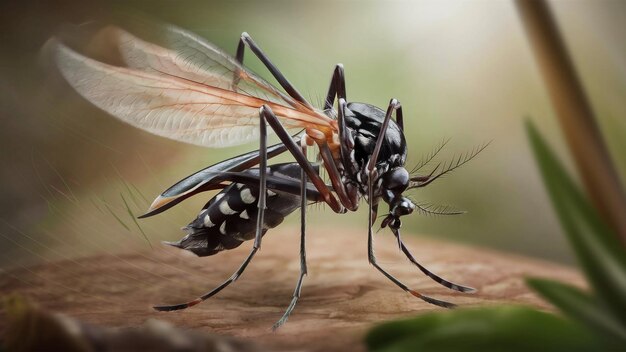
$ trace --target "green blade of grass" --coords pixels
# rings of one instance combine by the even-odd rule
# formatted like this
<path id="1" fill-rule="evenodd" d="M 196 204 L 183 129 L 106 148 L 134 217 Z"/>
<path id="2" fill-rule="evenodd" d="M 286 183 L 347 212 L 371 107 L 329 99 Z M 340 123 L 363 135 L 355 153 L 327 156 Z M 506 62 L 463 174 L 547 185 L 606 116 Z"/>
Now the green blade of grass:
<path id="1" fill-rule="evenodd" d="M 604 335 L 617 341 L 621 340 L 621 344 L 626 344 L 626 329 L 610 314 L 606 311 L 606 307 L 599 304 L 595 298 L 575 287 L 565 284 L 550 280 L 532 278 L 534 279 L 527 279 L 527 284 L 551 302 L 565 314 L 594 330 L 600 335 Z"/>
<path id="2" fill-rule="evenodd" d="M 470 352 L 479 351 L 491 351 L 524 352 L 531 351 L 568 352 L 606 350 L 607 346 L 587 330 L 575 323 L 554 315 L 529 308 L 516 306 L 501 306 L 478 309 L 466 309 L 425 314 L 415 318 L 386 323 L 371 330 L 366 337 L 366 343 L 370 351 L 382 352 L 403 351 L 427 351 L 431 352 L 456 351 Z"/>
<path id="3" fill-rule="evenodd" d="M 109 212 L 126 230 L 130 232 L 131 231 L 129 227 L 122 221 L 108 205 L 109 204 L 104 203 L 104 206 Z"/>
<path id="4" fill-rule="evenodd" d="M 151 249 L 154 249 L 149 239 L 139 224 L 134 214 L 130 208 L 127 201 L 126 200 L 122 193 L 120 193 L 120 195 L 131 219 L 139 230 L 146 241 L 149 245 Z"/>
<path id="5" fill-rule="evenodd" d="M 572 245 L 580 264 L 592 286 L 596 296 L 600 298 L 609 309 L 611 314 L 624 325 L 626 325 L 626 253 L 614 234 L 601 220 L 597 213 L 575 184 L 532 123 L 527 120 L 526 125 L 528 135 L 546 186 L 561 223 Z"/>

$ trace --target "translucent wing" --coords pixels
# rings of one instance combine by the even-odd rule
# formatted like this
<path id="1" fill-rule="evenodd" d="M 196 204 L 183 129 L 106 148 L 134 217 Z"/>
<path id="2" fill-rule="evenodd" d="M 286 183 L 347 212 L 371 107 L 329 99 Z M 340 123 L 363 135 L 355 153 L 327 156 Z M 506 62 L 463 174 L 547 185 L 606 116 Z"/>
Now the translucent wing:
<path id="1" fill-rule="evenodd" d="M 264 104 L 268 104 L 287 128 L 302 128 L 313 127 L 323 131 L 334 130 L 334 121 L 315 109 L 301 104 L 245 69 L 232 58 L 212 45 L 189 33 L 174 27 L 151 28 L 148 35 L 138 36 L 118 27 L 109 26 L 102 29 L 94 36 L 90 45 L 97 45 L 106 52 L 116 52 L 118 56 L 114 63 L 106 63 L 83 55 L 57 40 L 53 40 L 52 46 L 58 67 L 65 78 L 82 96 L 104 111 L 134 126 L 158 135 L 198 145 L 210 147 L 223 147 L 241 144 L 258 138 L 259 109 Z"/>

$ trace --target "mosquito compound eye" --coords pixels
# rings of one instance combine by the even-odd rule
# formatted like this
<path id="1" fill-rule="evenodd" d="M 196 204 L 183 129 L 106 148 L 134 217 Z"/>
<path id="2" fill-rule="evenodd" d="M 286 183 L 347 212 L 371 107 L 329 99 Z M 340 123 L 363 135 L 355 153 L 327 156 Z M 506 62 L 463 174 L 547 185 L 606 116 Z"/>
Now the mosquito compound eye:
<path id="1" fill-rule="evenodd" d="M 383 184 L 385 188 L 397 194 L 401 194 L 408 187 L 410 180 L 410 176 L 407 170 L 403 166 L 389 171 L 386 173 L 383 179 Z"/>

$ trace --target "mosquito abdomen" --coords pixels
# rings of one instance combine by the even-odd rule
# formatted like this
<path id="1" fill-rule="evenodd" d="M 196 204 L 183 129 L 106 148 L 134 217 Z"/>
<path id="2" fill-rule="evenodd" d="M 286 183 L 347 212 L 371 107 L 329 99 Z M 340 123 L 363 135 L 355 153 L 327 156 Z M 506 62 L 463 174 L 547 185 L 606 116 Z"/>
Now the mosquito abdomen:
<path id="1" fill-rule="evenodd" d="M 178 242 L 164 242 L 167 244 L 190 251 L 199 256 L 208 256 L 213 255 L 221 251 L 235 248 L 245 241 L 255 239 L 258 210 L 258 200 L 259 190 L 258 186 L 250 186 L 238 183 L 234 183 L 226 187 L 208 202 L 193 221 L 183 228 L 188 234 Z M 285 217 L 300 207 L 300 196 L 287 193 L 268 190 L 267 195 L 263 229 L 263 236 L 266 231 L 279 225 Z M 284 173 L 287 163 L 270 167 L 270 174 L 278 174 L 282 176 L 291 177 Z"/>

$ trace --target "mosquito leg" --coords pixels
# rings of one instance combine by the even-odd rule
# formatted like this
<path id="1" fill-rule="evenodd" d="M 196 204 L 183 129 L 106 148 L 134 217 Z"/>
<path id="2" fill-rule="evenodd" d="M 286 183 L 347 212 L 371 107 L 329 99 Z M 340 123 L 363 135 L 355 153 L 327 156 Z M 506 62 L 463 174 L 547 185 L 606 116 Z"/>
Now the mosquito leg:
<path id="1" fill-rule="evenodd" d="M 282 87 L 291 97 L 307 107 L 312 108 L 311 104 L 307 101 L 270 60 L 268 57 L 254 41 L 249 35 L 248 33 L 244 32 L 241 35 L 236 54 L 236 60 L 241 64 L 243 64 L 244 55 L 246 44 L 255 55 L 256 55 Z M 234 78 L 234 86 L 238 83 L 240 77 L 237 71 Z"/>
<path id="2" fill-rule="evenodd" d="M 261 108 L 261 113 L 275 132 L 291 153 L 312 183 L 322 196 L 331 209 L 337 213 L 341 213 L 345 211 L 342 206 L 334 195 L 315 170 L 299 147 L 293 139 L 288 133 L 274 114 L 269 106 L 263 105 Z"/>
<path id="3" fill-rule="evenodd" d="M 370 215 L 368 218 L 368 261 L 387 278 L 402 289 L 416 297 L 421 299 L 428 303 L 438 306 L 448 308 L 452 308 L 456 305 L 445 301 L 435 299 L 410 289 L 404 284 L 386 271 L 381 267 L 377 263 L 373 248 L 373 218 L 375 218 L 373 203 L 373 188 L 374 184 L 373 179 L 377 176 L 377 172 L 375 170 L 370 173 L 370 177 L 368 183 L 368 193 L 369 209 Z"/>
<path id="4" fill-rule="evenodd" d="M 326 139 L 320 139 L 316 141 L 320 149 L 320 154 L 323 160 L 330 179 L 334 189 L 343 205 L 351 211 L 355 211 L 358 207 L 358 190 L 356 185 L 345 181 L 353 179 L 358 167 L 355 160 L 353 160 L 352 153 L 354 149 L 354 141 L 351 134 L 347 130 L 345 124 L 345 109 L 346 103 L 344 99 L 340 97 L 339 101 L 338 118 L 341 162 L 337 164 L 328 146 Z"/>
<path id="5" fill-rule="evenodd" d="M 249 254 L 238 269 L 232 276 L 217 287 L 196 299 L 182 304 L 157 306 L 153 307 L 156 311 L 170 311 L 184 309 L 200 303 L 216 294 L 236 280 L 242 275 L 248 265 L 251 261 L 258 250 L 261 246 L 262 237 L 264 233 L 264 217 L 266 205 L 267 189 L 266 185 L 267 167 L 267 129 L 262 107 L 260 110 L 260 146 L 259 151 L 260 155 L 259 166 L 259 188 L 258 211 L 255 239 L 253 246 Z"/>
<path id="6" fill-rule="evenodd" d="M 349 196 L 346 186 L 343 182 L 341 175 L 337 167 L 337 165 L 325 140 L 320 140 L 318 144 L 321 156 L 334 190 L 337 194 L 342 205 L 351 211 L 355 211 L 357 207 L 357 199 Z M 353 192 L 353 196 L 357 196 L 357 192 Z"/>
<path id="7" fill-rule="evenodd" d="M 396 122 L 399 126 L 402 131 L 404 131 L 403 115 L 402 108 L 402 107 L 398 102 L 398 106 L 396 108 L 396 116 L 395 120 Z"/>
<path id="8" fill-rule="evenodd" d="M 354 141 L 351 135 L 347 131 L 345 120 L 345 111 L 347 103 L 344 69 L 342 64 L 337 64 L 333 72 L 326 99 L 325 101 L 324 110 L 332 108 L 336 96 L 337 97 L 338 103 L 338 116 L 339 134 L 341 158 L 343 165 L 350 166 L 355 166 L 346 171 L 352 176 L 355 173 L 357 168 L 355 162 L 351 162 L 350 155 L 354 147 Z"/>
<path id="9" fill-rule="evenodd" d="M 293 295 L 292 300 L 282 317 L 275 323 L 272 329 L 275 330 L 287 322 L 290 315 L 294 309 L 301 294 L 301 290 L 304 277 L 307 273 L 305 244 L 306 224 L 306 212 L 307 200 L 306 190 L 307 178 L 306 174 L 303 170 L 301 173 L 301 195 L 300 193 L 301 201 L 300 207 L 301 219 L 301 226 L 300 231 L 301 235 L 300 244 L 300 274 Z M 302 147 L 303 154 L 306 154 L 306 147 Z"/>
<path id="10" fill-rule="evenodd" d="M 346 102 L 346 94 L 344 69 L 342 64 L 337 64 L 334 69 L 324 106 L 324 110 L 332 108 L 336 96 L 339 102 L 338 117 L 341 161 L 338 165 L 333 158 L 325 139 L 317 140 L 325 166 L 334 189 L 343 205 L 348 209 L 352 211 L 356 210 L 358 206 L 358 192 L 356 186 L 343 184 L 341 169 L 343 171 L 345 165 L 349 167 L 348 173 L 351 177 L 356 169 L 350 159 L 350 154 L 354 147 L 354 142 L 351 135 L 346 130 L 344 114 Z"/>
<path id="11" fill-rule="evenodd" d="M 393 98 L 390 103 L 382 126 L 379 135 L 377 142 L 372 155 L 368 163 L 368 202 L 369 206 L 368 227 L 368 261 L 387 278 L 403 290 L 423 300 L 428 303 L 438 306 L 448 308 L 452 308 L 457 306 L 451 303 L 429 297 L 409 288 L 404 284 L 378 265 L 373 248 L 373 224 L 376 217 L 374 194 L 374 189 L 376 181 L 379 175 L 375 167 L 379 152 L 393 111 L 399 108 L 400 104 Z"/>
<path id="12" fill-rule="evenodd" d="M 419 263 L 413 256 L 400 238 L 400 234 L 399 230 L 392 230 L 392 231 L 396 237 L 403 253 L 405 254 L 409 261 L 419 268 L 424 274 L 432 279 L 436 282 L 443 286 L 456 291 L 467 293 L 472 293 L 476 292 L 476 289 L 451 282 L 445 279 L 430 271 Z"/>
<path id="13" fill-rule="evenodd" d="M 352 155 L 354 148 L 354 139 L 351 133 L 347 129 L 345 119 L 345 112 L 347 103 L 344 98 L 339 98 L 338 105 L 338 123 L 339 131 L 340 149 L 342 161 L 345 170 L 350 178 L 353 178 L 358 171 L 358 166 Z"/>
<path id="14" fill-rule="evenodd" d="M 380 130 L 374 150 L 370 159 L 368 163 L 368 171 L 372 172 L 375 168 L 382 144 L 384 140 L 389 123 L 389 121 L 394 111 L 401 110 L 401 104 L 395 99 L 391 99 L 387 110 L 386 115 Z"/>
<path id="15" fill-rule="evenodd" d="M 347 172 L 350 179 L 355 174 L 358 167 L 355 167 L 355 162 L 351 158 L 351 153 L 354 147 L 354 140 L 347 130 L 345 120 L 345 111 L 347 103 L 347 96 L 345 82 L 345 76 L 343 64 L 337 64 L 334 69 L 324 106 L 324 110 L 331 109 L 334 104 L 335 98 L 337 98 L 338 104 L 338 121 L 339 129 L 340 151 L 342 164 L 341 167 L 347 166 L 348 168 Z M 349 192 L 355 204 L 357 200 L 356 192 Z"/>
<path id="16" fill-rule="evenodd" d="M 345 82 L 344 69 L 342 64 L 337 64 L 333 72 L 327 95 L 324 106 L 324 110 L 330 109 L 333 105 L 335 98 L 347 100 L 346 93 Z"/>
<path id="17" fill-rule="evenodd" d="M 337 163 L 329 147 L 325 136 L 316 137 L 312 137 L 320 148 L 320 155 L 323 161 L 334 190 L 343 206 L 349 210 L 354 211 L 358 209 L 358 190 L 356 186 L 346 180 L 354 179 L 354 174 L 357 169 L 356 162 L 352 159 L 351 155 L 354 148 L 354 141 L 351 134 L 347 132 L 344 116 L 345 108 L 345 99 L 341 98 L 339 100 L 338 118 L 340 147 L 340 156 L 341 162 Z M 343 178 L 344 172 L 347 172 L 347 177 Z M 343 166 L 347 166 L 347 171 Z"/>

